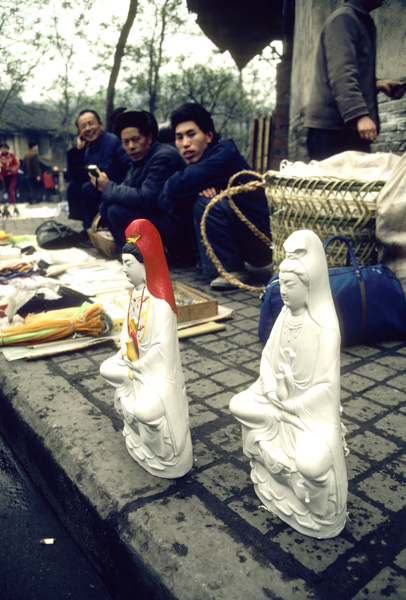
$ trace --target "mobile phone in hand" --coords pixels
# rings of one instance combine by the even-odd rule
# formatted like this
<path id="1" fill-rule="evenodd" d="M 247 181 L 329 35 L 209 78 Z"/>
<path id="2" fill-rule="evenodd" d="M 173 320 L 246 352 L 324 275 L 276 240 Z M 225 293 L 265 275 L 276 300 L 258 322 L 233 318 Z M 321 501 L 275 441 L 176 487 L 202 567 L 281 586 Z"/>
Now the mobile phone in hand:
<path id="1" fill-rule="evenodd" d="M 88 172 L 92 175 L 96 177 L 100 177 L 101 173 L 101 172 L 97 165 L 89 165 L 87 168 Z"/>

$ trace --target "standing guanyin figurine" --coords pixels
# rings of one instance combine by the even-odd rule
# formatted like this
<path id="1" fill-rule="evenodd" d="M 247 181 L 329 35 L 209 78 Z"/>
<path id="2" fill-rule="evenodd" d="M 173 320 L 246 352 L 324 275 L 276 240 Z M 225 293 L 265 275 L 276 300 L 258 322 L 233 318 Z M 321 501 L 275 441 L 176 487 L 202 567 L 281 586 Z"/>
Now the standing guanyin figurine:
<path id="1" fill-rule="evenodd" d="M 295 231 L 284 243 L 286 257 L 280 267 L 280 288 L 284 306 L 273 328 L 262 354 L 259 379 L 248 389 L 233 397 L 229 409 L 242 426 L 243 451 L 251 460 L 251 476 L 257 494 L 264 506 L 301 533 L 318 538 L 330 538 L 338 535 L 346 523 L 347 480 L 340 420 L 340 337 L 338 321 L 331 293 L 326 258 L 321 241 L 312 231 Z"/>
<path id="2" fill-rule="evenodd" d="M 132 222 L 125 232 L 127 242 L 122 249 L 123 270 L 134 287 L 129 303 L 128 313 L 123 326 L 119 353 L 103 362 L 100 371 L 106 381 L 116 388 L 114 400 L 116 409 L 124 418 L 124 433 L 127 449 L 131 456 L 151 474 L 164 478 L 175 478 L 183 476 L 191 469 L 193 460 L 189 425 L 188 402 L 181 363 L 177 329 L 177 310 L 171 282 L 162 244 L 158 231 L 148 220 L 140 219 Z"/>

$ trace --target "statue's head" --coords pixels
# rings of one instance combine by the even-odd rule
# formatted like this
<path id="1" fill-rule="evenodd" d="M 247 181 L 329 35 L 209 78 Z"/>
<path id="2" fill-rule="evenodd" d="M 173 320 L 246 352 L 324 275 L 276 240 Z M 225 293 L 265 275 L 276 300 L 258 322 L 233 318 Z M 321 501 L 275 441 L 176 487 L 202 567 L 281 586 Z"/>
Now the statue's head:
<path id="1" fill-rule="evenodd" d="M 153 296 L 166 300 L 176 314 L 177 312 L 176 305 L 174 297 L 165 255 L 161 239 L 159 233 L 153 224 L 149 221 L 145 219 L 137 219 L 130 224 L 125 231 L 126 243 L 122 249 L 122 255 L 131 256 L 141 264 L 142 263 L 145 269 L 145 280 L 148 289 Z"/>
<path id="2" fill-rule="evenodd" d="M 308 286 L 309 282 L 308 275 L 303 265 L 299 260 L 287 258 L 281 263 L 279 277 L 281 297 L 286 307 L 290 310 L 293 315 L 301 315 L 308 303 Z"/>
<path id="3" fill-rule="evenodd" d="M 302 291 L 305 295 L 305 305 L 312 319 L 321 326 L 326 327 L 338 328 L 337 317 L 331 294 L 326 256 L 320 238 L 313 232 L 309 230 L 299 230 L 290 235 L 284 244 L 286 256 L 280 267 L 281 272 L 288 271 L 293 274 L 301 281 L 303 286 Z"/>
<path id="4" fill-rule="evenodd" d="M 146 284 L 146 270 L 144 264 L 144 260 L 141 252 L 137 245 L 133 243 L 126 243 L 122 249 L 122 256 L 123 270 L 129 280 L 136 289 L 139 289 Z"/>

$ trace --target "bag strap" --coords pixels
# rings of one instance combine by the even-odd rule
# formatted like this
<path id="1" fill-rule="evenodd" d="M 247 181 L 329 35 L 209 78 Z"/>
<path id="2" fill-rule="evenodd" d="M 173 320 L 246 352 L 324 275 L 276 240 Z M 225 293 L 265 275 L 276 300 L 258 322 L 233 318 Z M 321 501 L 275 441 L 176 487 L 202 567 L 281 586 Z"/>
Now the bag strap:
<path id="1" fill-rule="evenodd" d="M 272 240 L 267 236 L 252 223 L 248 219 L 236 205 L 232 198 L 233 195 L 253 191 L 259 188 L 265 188 L 265 183 L 261 175 L 253 171 L 243 170 L 231 176 L 228 183 L 227 188 L 212 198 L 205 208 L 200 225 L 200 230 L 203 242 L 206 248 L 207 253 L 217 269 L 219 273 L 235 286 L 248 290 L 258 292 L 264 292 L 264 286 L 257 287 L 246 284 L 238 280 L 225 270 L 222 264 L 215 254 L 213 249 L 208 239 L 206 229 L 206 223 L 209 211 L 213 206 L 224 198 L 227 198 L 230 206 L 239 219 L 249 228 L 251 232 L 268 246 L 272 248 Z M 233 186 L 234 180 L 242 175 L 248 175 L 257 177 L 259 181 L 252 180 L 244 184 Z"/>
<path id="2" fill-rule="evenodd" d="M 341 241 L 347 245 L 347 250 L 346 267 L 350 266 L 350 260 L 354 267 L 359 269 L 359 265 L 354 251 L 349 240 L 345 236 L 339 235 L 335 235 L 328 238 L 323 244 L 325 252 L 328 246 L 328 245 L 334 241 Z"/>
<path id="3" fill-rule="evenodd" d="M 362 276 L 362 272 L 357 260 L 356 256 L 349 240 L 345 236 L 339 235 L 335 235 L 328 238 L 323 244 L 324 249 L 325 251 L 329 244 L 336 240 L 343 242 L 347 245 L 347 254 L 346 267 L 350 266 L 350 260 L 355 268 L 355 272 L 359 286 L 361 298 L 362 313 L 362 317 L 361 336 L 363 337 L 365 333 L 366 327 L 367 311 L 367 307 L 365 283 Z"/>

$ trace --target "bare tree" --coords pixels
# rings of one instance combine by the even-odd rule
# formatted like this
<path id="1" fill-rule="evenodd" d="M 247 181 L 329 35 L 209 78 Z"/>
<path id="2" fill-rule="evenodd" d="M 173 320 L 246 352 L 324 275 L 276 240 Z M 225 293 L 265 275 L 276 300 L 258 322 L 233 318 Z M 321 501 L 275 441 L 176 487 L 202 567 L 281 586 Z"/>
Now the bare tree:
<path id="1" fill-rule="evenodd" d="M 21 93 L 41 60 L 46 47 L 41 34 L 41 23 L 38 13 L 41 8 L 47 4 L 48 0 L 29 1 L 25 0 L 3 0 L 0 4 L 0 54 L 1 58 L 0 67 L 0 118 L 7 104 Z"/>
<path id="2" fill-rule="evenodd" d="M 86 32 L 90 22 L 89 13 L 94 6 L 95 0 L 74 0 L 64 2 L 62 6 L 53 3 L 48 37 L 49 45 L 52 49 L 51 58 L 57 58 L 62 66 L 58 76 L 52 83 L 51 88 L 53 92 L 58 92 L 58 98 L 55 104 L 59 119 L 57 128 L 60 132 L 66 148 L 70 141 L 73 123 L 81 101 L 86 92 L 84 86 L 78 89 L 78 81 L 82 72 L 77 66 L 78 48 L 78 41 L 86 39 Z M 72 31 L 70 35 L 65 30 L 64 24 L 67 19 L 72 20 Z"/>
<path id="3" fill-rule="evenodd" d="M 111 70 L 107 88 L 106 101 L 106 121 L 109 122 L 114 109 L 114 105 L 115 89 L 123 58 L 128 37 L 136 16 L 138 7 L 138 0 L 130 0 L 130 3 L 127 18 L 121 30 L 115 51 L 113 65 Z"/>

